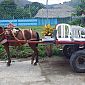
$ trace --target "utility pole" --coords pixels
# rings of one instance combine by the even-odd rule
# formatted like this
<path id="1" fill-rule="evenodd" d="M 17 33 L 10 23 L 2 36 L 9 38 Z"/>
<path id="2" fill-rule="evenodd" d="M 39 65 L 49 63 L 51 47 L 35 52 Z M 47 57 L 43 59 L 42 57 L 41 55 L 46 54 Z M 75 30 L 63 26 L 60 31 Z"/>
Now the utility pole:
<path id="1" fill-rule="evenodd" d="M 30 2 L 29 5 L 29 9 L 30 19 L 32 17 L 31 14 L 31 6 L 30 8 L 31 4 Z"/>
<path id="2" fill-rule="evenodd" d="M 46 5 L 47 17 L 47 25 L 48 23 L 48 0 L 46 0 Z"/>

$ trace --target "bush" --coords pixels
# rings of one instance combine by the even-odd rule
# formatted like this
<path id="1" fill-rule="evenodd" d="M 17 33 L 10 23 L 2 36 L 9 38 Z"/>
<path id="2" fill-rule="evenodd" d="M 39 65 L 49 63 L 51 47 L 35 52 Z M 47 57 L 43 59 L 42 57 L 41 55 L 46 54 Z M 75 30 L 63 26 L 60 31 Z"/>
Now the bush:
<path id="1" fill-rule="evenodd" d="M 79 19 L 77 19 L 72 21 L 68 24 L 73 25 L 80 25 L 81 24 L 81 20 Z"/>
<path id="2" fill-rule="evenodd" d="M 10 47 L 10 54 L 11 58 L 26 58 L 30 56 L 33 52 L 33 50 L 28 46 L 21 46 L 19 47 Z M 42 58 L 46 57 L 46 50 L 45 49 L 46 45 L 42 44 L 39 44 L 38 48 L 37 46 L 39 53 L 39 57 Z M 61 48 L 57 48 L 54 44 L 53 46 L 53 50 L 52 48 L 53 52 L 53 55 L 56 56 L 61 54 L 61 51 L 59 49 Z M 0 44 L 0 53 L 1 55 L 4 51 L 3 45 L 2 47 Z M 4 53 L 3 56 L 2 54 L 0 58 L 2 59 L 6 59 L 7 57 L 6 53 L 5 55 Z"/>
<path id="3" fill-rule="evenodd" d="M 42 58 L 46 56 L 45 49 L 45 45 L 42 44 L 38 46 L 39 54 L 40 58 Z"/>
<path id="4" fill-rule="evenodd" d="M 3 47 L 4 46 L 0 45 L 0 54 L 4 51 Z"/>
<path id="5" fill-rule="evenodd" d="M 10 47 L 10 56 L 14 58 L 27 58 L 32 51 L 29 46 L 21 46 L 17 47 L 16 48 L 14 47 Z"/>
<path id="6" fill-rule="evenodd" d="M 46 45 L 39 45 L 39 55 L 41 58 L 46 57 L 46 48 L 45 50 Z M 56 45 L 53 45 L 52 48 L 52 52 L 53 56 L 57 56 L 62 54 L 60 50 L 61 46 L 57 48 Z"/>

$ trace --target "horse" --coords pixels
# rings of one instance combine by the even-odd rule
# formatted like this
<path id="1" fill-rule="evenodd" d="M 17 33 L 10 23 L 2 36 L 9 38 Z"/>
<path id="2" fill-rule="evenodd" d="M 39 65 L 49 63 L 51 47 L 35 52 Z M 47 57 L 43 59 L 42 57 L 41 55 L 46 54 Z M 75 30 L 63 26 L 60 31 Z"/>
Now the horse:
<path id="1" fill-rule="evenodd" d="M 8 42 L 8 40 L 18 40 L 16 41 L 22 40 L 26 40 L 24 41 L 30 40 L 34 40 L 39 41 L 39 36 L 38 32 L 34 31 L 30 29 L 26 30 L 19 30 L 17 27 L 14 32 L 13 29 L 9 29 L 0 27 L 0 44 L 2 44 L 3 45 L 5 50 L 6 50 L 7 56 L 7 66 L 10 66 L 11 62 L 11 60 L 9 46 L 19 46 L 23 45 L 27 43 L 31 48 L 34 52 L 33 52 L 31 60 L 31 64 L 37 65 L 38 61 L 39 63 L 38 54 L 38 48 L 37 50 L 38 43 L 34 43 L 22 42 L 24 43 L 20 42 Z M 35 63 L 34 61 L 35 59 Z"/>

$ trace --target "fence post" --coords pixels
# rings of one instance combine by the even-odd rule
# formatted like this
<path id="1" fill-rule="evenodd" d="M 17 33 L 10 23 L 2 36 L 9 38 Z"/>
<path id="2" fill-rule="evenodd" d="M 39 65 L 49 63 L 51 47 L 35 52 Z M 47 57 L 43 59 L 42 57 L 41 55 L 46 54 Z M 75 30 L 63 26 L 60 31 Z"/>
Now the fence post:
<path id="1" fill-rule="evenodd" d="M 18 25 L 18 18 L 17 20 L 17 27 Z"/>

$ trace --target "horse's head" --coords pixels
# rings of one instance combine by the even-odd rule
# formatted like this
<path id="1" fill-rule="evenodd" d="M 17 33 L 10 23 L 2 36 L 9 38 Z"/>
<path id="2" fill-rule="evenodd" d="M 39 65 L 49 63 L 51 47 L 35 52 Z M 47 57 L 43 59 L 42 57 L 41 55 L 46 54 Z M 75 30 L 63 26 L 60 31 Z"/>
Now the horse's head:
<path id="1" fill-rule="evenodd" d="M 11 33 L 11 29 L 10 29 L 6 27 L 4 28 L 5 30 L 5 35 L 10 35 Z"/>
<path id="2" fill-rule="evenodd" d="M 4 30 L 1 26 L 0 29 L 0 36 L 4 31 Z"/>
<path id="3" fill-rule="evenodd" d="M 0 44 L 3 44 L 7 42 L 7 40 L 5 38 L 5 32 L 3 28 L 1 26 L 0 29 Z"/>
<path id="4" fill-rule="evenodd" d="M 0 39 L 3 35 L 4 37 L 4 30 L 1 26 L 0 28 Z"/>
<path id="5" fill-rule="evenodd" d="M 18 29 L 20 28 L 12 28 L 10 29 L 6 27 L 5 30 L 5 34 L 8 40 L 11 39 L 15 39 L 15 36 L 17 36 L 20 30 Z"/>

